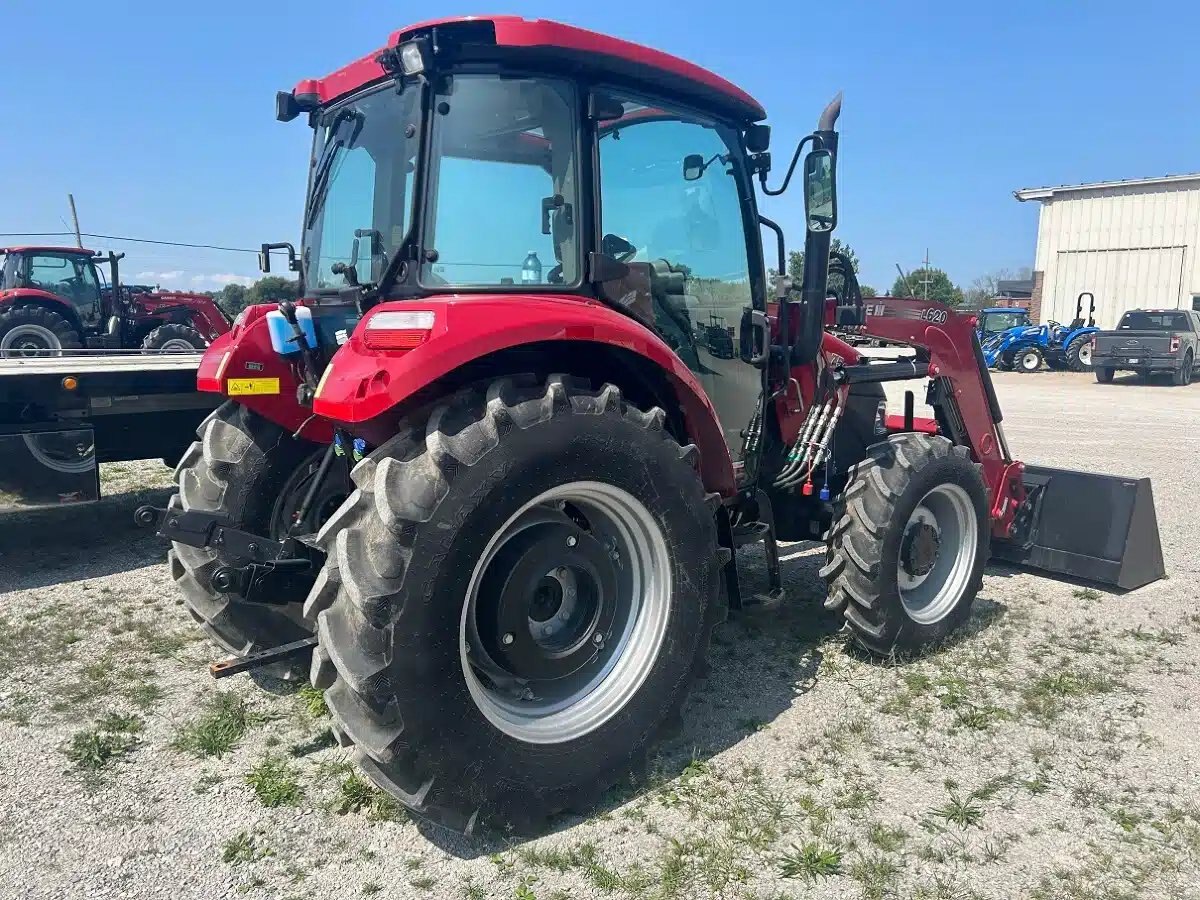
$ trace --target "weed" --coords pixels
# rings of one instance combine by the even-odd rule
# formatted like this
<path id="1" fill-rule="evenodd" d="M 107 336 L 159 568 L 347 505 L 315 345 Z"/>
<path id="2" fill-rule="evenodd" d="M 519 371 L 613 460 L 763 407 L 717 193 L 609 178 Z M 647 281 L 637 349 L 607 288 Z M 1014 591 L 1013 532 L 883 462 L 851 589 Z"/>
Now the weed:
<path id="1" fill-rule="evenodd" d="M 779 861 L 780 873 L 785 877 L 791 878 L 802 877 L 810 880 L 837 875 L 841 872 L 842 854 L 841 848 L 825 846 L 815 842 L 808 842 L 801 847 L 793 844 L 792 851 L 782 856 Z"/>
<path id="2" fill-rule="evenodd" d="M 207 708 L 199 717 L 184 727 L 176 737 L 175 746 L 197 756 L 212 756 L 221 757 L 235 748 L 250 726 L 263 720 L 250 712 L 241 698 L 229 691 L 211 695 L 206 704 Z"/>
<path id="3" fill-rule="evenodd" d="M 115 713 L 109 713 L 97 722 L 93 728 L 77 732 L 63 751 L 66 756 L 77 768 L 95 772 L 107 767 L 112 761 L 131 752 L 138 744 L 137 733 L 141 731 L 144 723 L 139 717 Z"/>
<path id="4" fill-rule="evenodd" d="M 522 877 L 520 881 L 514 890 L 514 896 L 515 900 L 537 900 L 536 895 L 531 887 L 538 881 L 536 877 L 527 875 Z"/>
<path id="5" fill-rule="evenodd" d="M 1101 596 L 1100 592 L 1090 588 L 1083 588 L 1081 589 L 1077 589 L 1072 592 L 1072 596 L 1076 599 L 1088 601 L 1098 600 Z"/>
<path id="6" fill-rule="evenodd" d="M 941 807 L 930 810 L 931 814 L 963 829 L 972 826 L 978 826 L 983 817 L 983 809 L 975 800 L 975 795 L 968 795 L 964 800 L 952 794 L 949 801 Z"/>
<path id="7" fill-rule="evenodd" d="M 249 863 L 273 854 L 272 850 L 259 844 L 257 838 L 250 832 L 242 831 L 225 842 L 222 847 L 222 861 L 230 865 L 235 866 L 244 863 Z"/>
<path id="8" fill-rule="evenodd" d="M 335 813 L 343 815 L 354 812 L 365 811 L 369 819 L 377 821 L 403 821 L 406 815 L 401 804 L 389 795 L 375 788 L 355 772 L 350 770 L 339 784 L 339 794 L 332 804 L 332 809 Z"/>
<path id="9" fill-rule="evenodd" d="M 303 790 L 296 778 L 295 770 L 285 761 L 278 757 L 267 755 L 245 777 L 245 782 L 252 787 L 261 803 L 269 808 L 297 804 L 303 796 Z"/>
<path id="10" fill-rule="evenodd" d="M 410 885 L 421 890 L 428 890 L 436 885 L 437 881 L 434 877 L 426 876 L 413 877 L 409 882 Z"/>
<path id="11" fill-rule="evenodd" d="M 864 900 L 882 900 L 887 894 L 900 870 L 896 863 L 883 854 L 878 854 L 868 857 L 862 856 L 855 861 L 848 872 L 850 876 L 862 884 Z"/>
<path id="12" fill-rule="evenodd" d="M 892 828 L 877 822 L 872 824 L 868 830 L 868 840 L 875 847 L 882 851 L 893 852 L 902 848 L 907 839 L 907 833 L 901 828 Z"/>
<path id="13" fill-rule="evenodd" d="M 487 894 L 486 889 L 479 885 L 471 882 L 464 885 L 463 894 L 463 900 L 487 900 Z"/>
<path id="14" fill-rule="evenodd" d="M 382 885 L 376 882 L 366 882 L 362 885 L 361 892 L 365 896 L 374 896 L 382 891 Z"/>
<path id="15" fill-rule="evenodd" d="M 306 683 L 296 691 L 296 696 L 307 713 L 314 718 L 326 717 L 330 714 L 324 698 L 324 692 Z"/>

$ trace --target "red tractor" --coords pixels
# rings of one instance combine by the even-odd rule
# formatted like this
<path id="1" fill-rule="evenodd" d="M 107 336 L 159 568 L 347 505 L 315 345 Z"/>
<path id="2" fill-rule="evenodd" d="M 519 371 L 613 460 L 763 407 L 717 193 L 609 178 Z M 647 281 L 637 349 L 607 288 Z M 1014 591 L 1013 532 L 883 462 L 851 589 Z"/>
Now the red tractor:
<path id="1" fill-rule="evenodd" d="M 0 358 L 51 356 L 82 349 L 136 349 L 165 352 L 195 352 L 229 330 L 229 320 L 211 298 L 202 294 L 163 292 L 138 286 L 120 285 L 118 263 L 124 254 L 98 255 L 87 249 L 68 247 L 0 247 Z M 104 278 L 101 266 L 108 265 L 112 277 Z"/>
<path id="2" fill-rule="evenodd" d="M 559 810 L 586 806 L 614 781 L 639 767 L 701 670 L 712 626 L 730 609 L 786 603 L 775 541 L 824 540 L 829 607 L 864 648 L 883 657 L 935 645 L 966 620 L 991 554 L 1129 588 L 1163 575 L 1148 482 L 1024 466 L 1010 456 L 972 319 L 934 301 L 862 299 L 849 270 L 835 309 L 838 325 L 916 348 L 911 358 L 873 363 L 825 330 L 840 98 L 794 152 L 780 188 L 767 188 L 771 160 L 762 106 L 714 73 L 658 51 L 553 22 L 493 17 L 442 20 L 401 29 L 378 51 L 277 98 L 279 119 L 307 118 L 314 140 L 302 249 L 264 244 L 263 268 L 278 246 L 302 274 L 302 301 L 253 307 L 202 358 L 198 387 L 230 397 L 205 423 L 177 471 L 179 491 L 166 510 L 140 509 L 138 518 L 174 541 L 170 569 L 193 616 L 236 658 L 213 666 L 217 676 L 311 658 L 311 683 L 323 690 L 339 736 L 371 779 L 421 816 L 463 830 L 484 822 L 531 829 Z M 783 192 L 800 163 L 807 222 L 803 284 L 768 276 L 759 229 L 774 232 L 775 271 L 786 272 L 784 232 L 756 210 L 755 179 L 767 195 Z M 906 379 L 926 382 L 935 419 L 887 413 L 881 383 Z M 752 595 L 740 586 L 738 548 L 765 542 L 766 588 Z M 707 323 L 734 323 L 731 354 L 698 337 Z"/>

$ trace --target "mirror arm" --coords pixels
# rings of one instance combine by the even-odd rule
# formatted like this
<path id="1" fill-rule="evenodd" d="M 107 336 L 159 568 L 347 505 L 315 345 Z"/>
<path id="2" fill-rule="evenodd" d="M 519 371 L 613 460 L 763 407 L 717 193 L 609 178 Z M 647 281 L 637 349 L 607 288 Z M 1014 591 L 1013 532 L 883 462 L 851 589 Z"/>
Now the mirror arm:
<path id="1" fill-rule="evenodd" d="M 760 170 L 759 174 L 760 186 L 764 194 L 771 196 L 777 196 L 784 193 L 787 189 L 804 147 L 808 142 L 813 141 L 815 146 L 817 141 L 822 140 L 817 134 L 809 134 L 798 143 L 784 178 L 782 185 L 776 189 L 771 189 L 766 185 L 767 171 Z"/>

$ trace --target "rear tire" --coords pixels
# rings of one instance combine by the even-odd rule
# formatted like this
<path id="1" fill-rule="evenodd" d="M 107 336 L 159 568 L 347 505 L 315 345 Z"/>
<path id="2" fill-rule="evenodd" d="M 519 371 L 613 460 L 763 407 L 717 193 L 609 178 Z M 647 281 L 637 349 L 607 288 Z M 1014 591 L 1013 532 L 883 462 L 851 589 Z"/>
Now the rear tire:
<path id="1" fill-rule="evenodd" d="M 356 490 L 320 534 L 329 559 L 304 609 L 318 624 L 311 680 L 324 691 L 341 742 L 357 747 L 355 757 L 369 778 L 423 818 L 466 832 L 483 823 L 527 833 L 561 810 L 587 808 L 617 779 L 643 769 L 648 750 L 678 715 L 717 618 L 717 536 L 692 447 L 682 448 L 665 430 L 662 410 L 641 411 L 625 403 L 612 384 L 596 392 L 576 380 L 553 375 L 544 387 L 527 378 L 495 380 L 485 392 L 460 392 L 434 410 L 425 425 L 389 441 L 353 470 Z M 521 572 L 575 572 L 572 553 L 588 554 L 598 538 L 603 547 L 594 571 L 615 573 L 612 591 L 579 575 L 572 607 L 584 598 L 600 612 L 584 626 L 562 658 L 591 657 L 569 672 L 536 647 L 544 618 L 534 612 L 538 590 L 510 590 Z M 632 512 L 627 532 L 645 536 L 626 546 L 607 526 L 601 498 L 611 495 Z M 540 498 L 570 495 L 579 501 L 543 504 Z"/>
<path id="2" fill-rule="evenodd" d="M 1115 369 L 1107 367 L 1096 367 L 1094 370 L 1096 382 L 1105 384 L 1110 383 L 1114 380 Z"/>
<path id="3" fill-rule="evenodd" d="M 1065 349 L 1065 356 L 1067 367 L 1072 371 L 1084 371 L 1091 368 L 1091 345 L 1092 337 L 1089 333 L 1075 337 Z"/>
<path id="4" fill-rule="evenodd" d="M 62 356 L 64 350 L 80 349 L 82 345 L 80 336 L 70 321 L 60 314 L 38 306 L 25 305 L 15 307 L 0 313 L 0 358 L 49 357 Z"/>
<path id="5" fill-rule="evenodd" d="M 184 454 L 175 471 L 178 493 L 170 499 L 170 509 L 222 512 L 234 527 L 277 538 L 283 535 L 324 450 L 292 435 L 245 407 L 231 401 L 220 406 L 197 430 L 198 439 Z M 182 591 L 186 608 L 215 644 L 238 657 L 309 636 L 312 630 L 302 619 L 303 594 L 288 598 L 285 605 L 250 604 L 235 595 L 217 592 L 210 581 L 217 567 L 245 562 L 211 549 L 174 543 L 168 557 L 172 577 Z M 311 519 L 299 531 L 315 531 L 323 509 L 327 514 L 345 495 L 345 489 L 331 476 L 314 506 Z M 280 678 L 299 679 L 306 673 L 307 659 L 272 666 L 268 671 Z"/>
<path id="6" fill-rule="evenodd" d="M 166 324 L 156 328 L 147 334 L 141 345 L 141 349 L 145 351 L 174 352 L 193 352 L 202 350 L 208 346 L 208 341 L 194 328 L 180 324 Z"/>
<path id="7" fill-rule="evenodd" d="M 1189 384 L 1192 380 L 1193 368 L 1193 359 L 1191 351 L 1189 350 L 1185 352 L 1179 368 L 1172 373 L 1173 377 L 1173 384 L 1176 386 L 1181 386 Z"/>
<path id="8" fill-rule="evenodd" d="M 943 639 L 965 621 L 982 582 L 983 569 L 989 556 L 990 538 L 987 493 L 978 466 L 972 462 L 966 448 L 953 445 L 945 437 L 908 433 L 895 435 L 868 448 L 868 458 L 853 467 L 842 500 L 842 515 L 830 530 L 826 566 L 820 571 L 830 587 L 826 607 L 841 610 L 854 641 L 875 655 L 887 656 L 897 650 L 913 651 Z"/>

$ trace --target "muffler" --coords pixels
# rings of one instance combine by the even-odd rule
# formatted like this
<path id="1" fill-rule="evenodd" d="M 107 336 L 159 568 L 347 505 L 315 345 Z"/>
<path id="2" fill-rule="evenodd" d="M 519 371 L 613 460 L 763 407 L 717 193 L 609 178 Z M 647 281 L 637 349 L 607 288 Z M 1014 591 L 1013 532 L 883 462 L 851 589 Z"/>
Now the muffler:
<path id="1" fill-rule="evenodd" d="M 1017 514 L 1012 538 L 992 541 L 993 555 L 1006 561 L 1072 577 L 1115 586 L 1129 591 L 1164 577 L 1165 572 L 1150 479 L 1110 476 L 1027 464 L 1023 476 L 1027 499 Z"/>

